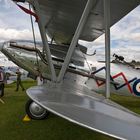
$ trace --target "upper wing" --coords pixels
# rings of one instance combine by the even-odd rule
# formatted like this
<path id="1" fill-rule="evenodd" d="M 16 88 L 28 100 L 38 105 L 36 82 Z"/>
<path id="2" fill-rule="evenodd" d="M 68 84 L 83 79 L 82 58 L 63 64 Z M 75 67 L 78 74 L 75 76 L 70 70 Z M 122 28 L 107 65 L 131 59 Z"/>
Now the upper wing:
<path id="1" fill-rule="evenodd" d="M 60 44 L 70 44 L 71 41 L 74 34 L 79 21 L 86 4 L 87 0 L 39 0 L 40 10 L 41 16 L 43 17 L 43 21 L 45 26 L 47 30 L 48 35 L 52 38 L 54 38 L 55 41 Z M 103 4 L 103 0 L 93 0 L 93 6 L 91 10 L 83 30 L 80 36 L 80 39 L 88 41 L 92 41 L 94 40 L 104 33 L 104 21 Z M 117 22 L 137 6 L 139 5 L 140 1 L 140 0 L 111 0 L 111 19 L 110 26 L 111 26 Z"/>

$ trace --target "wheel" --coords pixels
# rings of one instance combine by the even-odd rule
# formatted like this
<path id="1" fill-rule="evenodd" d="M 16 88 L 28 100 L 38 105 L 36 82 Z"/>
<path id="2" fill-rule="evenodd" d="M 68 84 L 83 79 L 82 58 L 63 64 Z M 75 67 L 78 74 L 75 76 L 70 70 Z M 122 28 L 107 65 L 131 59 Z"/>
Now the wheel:
<path id="1" fill-rule="evenodd" d="M 0 87 L 0 97 L 3 97 L 4 95 L 4 84 L 1 84 Z"/>
<path id="2" fill-rule="evenodd" d="M 48 117 L 49 113 L 49 111 L 48 111 L 33 101 L 34 100 L 29 99 L 26 104 L 25 107 L 26 112 L 27 114 L 31 119 L 38 120 L 46 119 Z"/>

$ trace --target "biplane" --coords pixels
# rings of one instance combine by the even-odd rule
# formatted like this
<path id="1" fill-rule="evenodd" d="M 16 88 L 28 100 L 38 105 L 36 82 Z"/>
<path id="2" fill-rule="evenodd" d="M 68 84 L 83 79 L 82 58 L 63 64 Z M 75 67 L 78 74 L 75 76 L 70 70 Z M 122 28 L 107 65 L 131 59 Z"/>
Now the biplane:
<path id="1" fill-rule="evenodd" d="M 70 0 L 72 1 L 64 0 L 14 0 L 15 4 L 27 13 L 34 16 L 39 28 L 42 40 L 42 48 L 26 46 L 19 42 L 6 42 L 1 46 L 1 50 L 8 58 L 21 67 L 25 69 L 34 75 L 38 76 L 38 72 L 40 72 L 45 80 L 44 84 L 42 85 L 29 88 L 26 92 L 30 99 L 26 105 L 27 114 L 32 118 L 37 119 L 42 119 L 47 117 L 50 111 L 51 112 L 72 122 L 90 129 L 120 139 L 125 139 L 138 140 L 140 136 L 140 116 L 121 106 L 110 100 L 109 101 L 110 93 L 133 95 L 140 97 L 140 80 L 139 75 L 140 71 L 135 69 L 126 63 L 117 61 L 110 63 L 110 27 L 113 25 L 126 15 L 140 4 L 140 0 Z M 78 44 L 78 40 L 90 41 L 94 41 L 103 34 L 105 34 L 105 42 L 106 62 L 93 62 L 91 68 L 87 70 L 85 67 L 85 61 L 86 47 Z M 29 9 L 21 6 L 20 2 L 24 3 L 25 2 L 29 3 Z M 48 36 L 51 40 L 50 44 L 48 41 Z M 99 94 L 103 92 L 103 95 Z M 33 20 L 31 20 L 33 24 Z"/>

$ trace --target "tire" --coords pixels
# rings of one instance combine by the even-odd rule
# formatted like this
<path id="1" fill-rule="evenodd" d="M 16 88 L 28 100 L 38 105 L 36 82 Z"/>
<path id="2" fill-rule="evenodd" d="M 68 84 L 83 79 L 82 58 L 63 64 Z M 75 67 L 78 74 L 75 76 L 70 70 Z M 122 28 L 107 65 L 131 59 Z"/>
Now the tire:
<path id="1" fill-rule="evenodd" d="M 0 87 L 0 91 L 1 89 L 0 94 L 0 98 L 4 96 L 4 84 L 1 84 Z"/>
<path id="2" fill-rule="evenodd" d="M 28 116 L 32 119 L 37 120 L 42 120 L 47 118 L 49 114 L 49 111 L 48 111 L 33 101 L 34 100 L 29 99 L 26 104 L 25 107 L 26 112 Z"/>

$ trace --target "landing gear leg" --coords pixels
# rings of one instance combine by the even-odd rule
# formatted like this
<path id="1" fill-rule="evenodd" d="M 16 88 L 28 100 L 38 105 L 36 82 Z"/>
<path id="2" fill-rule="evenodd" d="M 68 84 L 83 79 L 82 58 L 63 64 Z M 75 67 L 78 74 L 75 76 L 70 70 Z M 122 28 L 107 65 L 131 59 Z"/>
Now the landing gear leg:
<path id="1" fill-rule="evenodd" d="M 29 99 L 26 104 L 25 107 L 26 112 L 27 114 L 31 119 L 38 120 L 46 119 L 48 117 L 49 113 L 49 111 L 48 111 L 33 101 L 34 100 Z"/>

